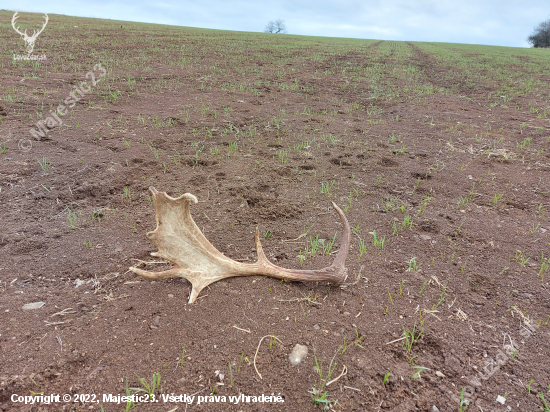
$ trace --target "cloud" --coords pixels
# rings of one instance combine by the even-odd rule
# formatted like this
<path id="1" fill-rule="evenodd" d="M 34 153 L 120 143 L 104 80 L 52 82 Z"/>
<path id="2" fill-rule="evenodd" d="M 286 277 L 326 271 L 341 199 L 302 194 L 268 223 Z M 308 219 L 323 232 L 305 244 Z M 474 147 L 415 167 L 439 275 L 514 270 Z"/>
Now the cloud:
<path id="1" fill-rule="evenodd" d="M 346 37 L 345 32 L 352 33 L 362 33 L 364 37 L 369 35 L 378 35 L 395 36 L 399 34 L 399 31 L 395 29 L 368 25 L 363 26 L 348 24 L 329 24 L 331 23 L 324 24 L 305 22 L 298 26 L 298 30 L 302 33 L 314 32 L 317 33 L 327 33 L 342 32 L 345 38 Z"/>

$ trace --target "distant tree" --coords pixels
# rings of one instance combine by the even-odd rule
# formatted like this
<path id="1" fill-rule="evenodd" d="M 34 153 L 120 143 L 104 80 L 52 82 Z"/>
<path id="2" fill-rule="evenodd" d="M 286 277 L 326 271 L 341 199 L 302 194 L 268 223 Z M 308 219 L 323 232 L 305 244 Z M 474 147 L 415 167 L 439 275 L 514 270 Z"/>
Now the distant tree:
<path id="1" fill-rule="evenodd" d="M 285 33 L 287 32 L 286 27 L 284 20 L 280 19 L 279 19 L 275 21 L 270 21 L 267 25 L 264 31 L 264 32 L 269 33 Z"/>
<path id="2" fill-rule="evenodd" d="M 534 48 L 545 47 L 550 47 L 550 19 L 543 22 L 538 25 L 535 29 L 532 35 L 527 38 L 528 42 L 532 44 Z"/>

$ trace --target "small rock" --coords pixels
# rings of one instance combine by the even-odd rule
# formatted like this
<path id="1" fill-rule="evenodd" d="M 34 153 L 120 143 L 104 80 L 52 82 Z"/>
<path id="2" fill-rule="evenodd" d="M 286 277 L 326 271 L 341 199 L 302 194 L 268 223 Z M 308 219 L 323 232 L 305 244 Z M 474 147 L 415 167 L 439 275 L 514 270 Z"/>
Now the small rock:
<path id="1" fill-rule="evenodd" d="M 440 412 L 440 411 L 434 404 L 432 407 L 432 412 Z"/>
<path id="2" fill-rule="evenodd" d="M 506 398 L 505 398 L 500 395 L 498 395 L 496 399 L 496 403 L 497 402 L 503 405 L 504 405 L 506 401 Z"/>
<path id="3" fill-rule="evenodd" d="M 308 347 L 304 345 L 296 344 L 292 351 L 289 355 L 289 360 L 292 365 L 295 366 L 299 365 L 306 355 L 307 355 L 308 351 Z"/>
<path id="4" fill-rule="evenodd" d="M 348 312 L 344 312 L 343 315 L 345 316 L 349 316 L 352 314 Z"/>
<path id="5" fill-rule="evenodd" d="M 445 378 L 445 376 L 442 372 L 438 371 L 435 372 L 435 373 L 438 377 Z"/>
<path id="6" fill-rule="evenodd" d="M 172 294 L 168 294 L 168 298 L 172 298 L 175 296 Z"/>
<path id="7" fill-rule="evenodd" d="M 31 310 L 38 309 L 42 308 L 45 304 L 45 302 L 32 302 L 34 303 L 30 303 L 23 305 L 22 309 L 25 310 Z"/>
<path id="8" fill-rule="evenodd" d="M 161 317 L 160 316 L 156 316 L 153 320 L 153 322 L 156 326 L 160 326 L 160 321 Z"/>
<path id="9" fill-rule="evenodd" d="M 316 323 L 313 327 L 314 330 L 319 330 L 320 328 L 321 327 L 317 324 Z"/>
<path id="10" fill-rule="evenodd" d="M 84 281 L 80 279 L 76 279 L 74 282 L 75 286 L 75 288 L 77 288 L 86 282 L 84 282 Z"/>

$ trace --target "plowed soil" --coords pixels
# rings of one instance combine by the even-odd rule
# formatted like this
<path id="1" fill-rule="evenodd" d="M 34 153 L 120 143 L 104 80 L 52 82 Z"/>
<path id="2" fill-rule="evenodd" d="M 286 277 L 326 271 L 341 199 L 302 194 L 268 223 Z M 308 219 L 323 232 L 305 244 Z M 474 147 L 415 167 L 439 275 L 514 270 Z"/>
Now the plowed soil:
<path id="1" fill-rule="evenodd" d="M 542 411 L 544 395 L 550 401 L 549 325 L 550 142 L 547 116 L 549 71 L 548 51 L 471 46 L 302 37 L 192 29 L 50 15 L 48 26 L 36 42 L 34 54 L 48 56 L 44 62 L 13 61 L 12 54 L 24 53 L 24 43 L 8 25 L 13 13 L 2 11 L 0 87 L 0 411 L 76 411 L 93 410 L 180 411 L 198 409 L 213 411 L 312 411 L 324 409 L 356 411 L 439 411 L 458 411 L 462 391 L 471 411 Z M 156 227 L 149 186 L 175 197 L 188 192 L 199 198 L 191 213 L 206 237 L 224 255 L 243 263 L 255 261 L 254 230 L 259 226 L 265 253 L 272 262 L 286 268 L 318 269 L 330 265 L 341 242 L 342 227 L 330 201 L 343 208 L 352 227 L 352 243 L 346 265 L 349 275 L 345 284 L 283 282 L 265 277 L 230 278 L 210 285 L 193 305 L 186 303 L 192 286 L 183 278 L 149 281 L 127 270 L 132 265 L 156 272 L 170 268 L 170 263 L 150 256 L 156 249 L 145 236 Z M 185 403 L 161 399 L 168 394 L 201 396 L 280 395 L 285 403 Z M 39 141 L 30 133 L 86 79 L 91 87 Z M 150 382 L 155 374 L 161 375 L 155 403 L 117 404 L 104 401 L 103 394 L 123 394 Z M 71 394 L 72 402 L 32 406 L 12 401 L 12 395 Z M 309 353 L 299 366 L 290 365 L 288 355 L 297 343 L 307 345 Z M 39 309 L 23 310 L 23 304 L 45 302 Z M 98 79 L 103 67 L 105 76 L 93 87 L 89 70 Z M 314 254 L 315 239 L 325 239 L 319 250 Z M 77 398 L 77 394 L 95 394 L 96 398 Z M 41 15 L 27 15 L 30 23 Z"/>

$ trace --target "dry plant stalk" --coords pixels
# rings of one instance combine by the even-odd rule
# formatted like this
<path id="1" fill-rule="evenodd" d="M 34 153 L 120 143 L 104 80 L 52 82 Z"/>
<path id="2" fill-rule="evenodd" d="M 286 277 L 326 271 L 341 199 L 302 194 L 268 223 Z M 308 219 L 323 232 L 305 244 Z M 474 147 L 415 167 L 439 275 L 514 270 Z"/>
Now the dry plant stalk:
<path id="1" fill-rule="evenodd" d="M 209 242 L 197 226 L 190 213 L 190 204 L 199 202 L 194 195 L 187 193 L 177 198 L 172 198 L 164 192 L 158 192 L 153 186 L 149 190 L 155 207 L 157 228 L 152 232 L 147 233 L 148 239 L 158 248 L 158 252 L 151 253 L 152 256 L 165 259 L 173 264 L 174 268 L 161 272 L 150 272 L 134 267 L 129 268 L 135 273 L 149 279 L 161 279 L 171 277 L 183 277 L 193 285 L 188 303 L 194 303 L 203 288 L 221 279 L 237 276 L 261 275 L 294 281 L 327 281 L 336 284 L 342 284 L 348 275 L 345 263 L 350 244 L 350 226 L 342 210 L 332 201 L 332 204 L 339 216 L 344 229 L 342 243 L 338 253 L 331 266 L 317 270 L 299 270 L 282 268 L 271 263 L 266 257 L 261 246 L 259 230 L 256 228 L 255 240 L 258 257 L 257 263 L 247 264 L 235 261 L 222 254 Z"/>

